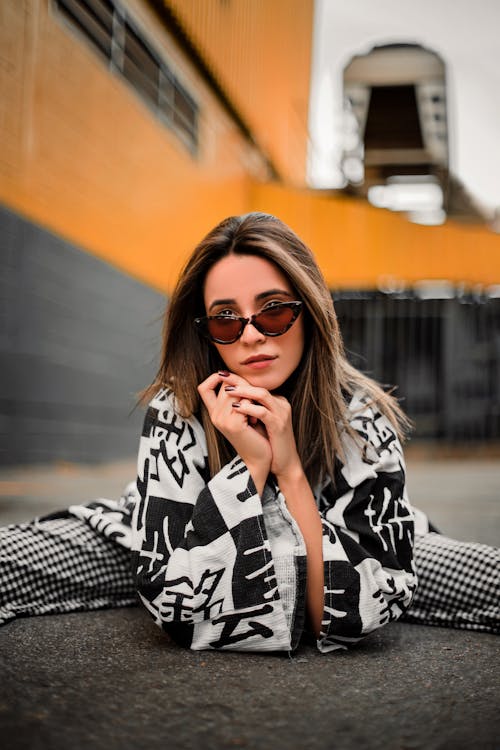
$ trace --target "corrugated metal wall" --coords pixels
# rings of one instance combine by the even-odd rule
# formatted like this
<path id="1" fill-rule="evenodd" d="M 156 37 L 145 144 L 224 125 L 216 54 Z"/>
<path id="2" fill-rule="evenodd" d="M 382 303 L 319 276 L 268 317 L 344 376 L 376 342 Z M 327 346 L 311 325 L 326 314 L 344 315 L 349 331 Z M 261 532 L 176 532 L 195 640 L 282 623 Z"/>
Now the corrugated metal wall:
<path id="1" fill-rule="evenodd" d="M 133 411 L 139 391 L 151 382 L 157 363 L 165 298 L 146 286 L 17 215 L 0 208 L 0 368 L 2 388 L 0 398 L 0 464 L 36 463 L 57 460 L 102 461 L 136 455 L 143 415 L 141 408 Z"/>
<path id="2" fill-rule="evenodd" d="M 397 294 L 384 294 L 373 292 L 348 292 L 344 290 L 334 293 L 335 305 L 349 357 L 353 364 L 385 385 L 397 386 L 396 395 L 402 399 L 402 406 L 415 423 L 417 438 L 444 439 L 448 442 L 500 440 L 500 299 L 469 295 L 459 295 L 446 299 L 424 299 L 409 291 Z"/>

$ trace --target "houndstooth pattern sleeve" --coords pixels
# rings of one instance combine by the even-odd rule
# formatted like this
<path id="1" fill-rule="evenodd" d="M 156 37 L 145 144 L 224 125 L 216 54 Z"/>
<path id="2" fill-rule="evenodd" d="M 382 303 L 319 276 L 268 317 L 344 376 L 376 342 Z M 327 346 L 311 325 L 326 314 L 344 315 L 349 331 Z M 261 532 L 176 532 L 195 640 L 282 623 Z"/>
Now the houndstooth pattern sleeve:
<path id="1" fill-rule="evenodd" d="M 270 543 L 266 533 L 261 500 L 246 466 L 238 456 L 209 481 L 204 433 L 197 419 L 184 420 L 176 414 L 172 393 L 164 391 L 153 400 L 146 414 L 138 461 L 138 487 L 140 499 L 135 508 L 132 523 L 132 563 L 138 592 L 143 603 L 156 622 L 181 643 L 194 649 L 287 650 L 291 647 L 290 629 L 279 594 Z"/>
<path id="2" fill-rule="evenodd" d="M 344 438 L 345 461 L 337 466 L 335 480 L 322 489 L 319 500 L 323 526 L 323 552 L 325 579 L 325 601 L 321 635 L 317 647 L 323 652 L 347 647 L 381 626 L 400 617 L 410 605 L 417 583 L 413 558 L 414 519 L 405 488 L 405 468 L 401 446 L 394 429 L 387 419 L 371 407 L 364 398 L 355 395 L 350 406 L 352 416 L 351 425 L 363 441 L 362 446 L 348 435 Z"/>

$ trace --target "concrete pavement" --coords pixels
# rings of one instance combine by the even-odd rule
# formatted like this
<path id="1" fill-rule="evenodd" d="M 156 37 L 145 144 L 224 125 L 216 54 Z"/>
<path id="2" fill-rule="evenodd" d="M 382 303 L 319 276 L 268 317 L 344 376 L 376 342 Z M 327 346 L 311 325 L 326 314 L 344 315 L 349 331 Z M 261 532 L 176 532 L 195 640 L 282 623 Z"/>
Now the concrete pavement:
<path id="1" fill-rule="evenodd" d="M 211 750 L 241 747 L 256 750 L 461 750 L 497 750 L 500 733 L 498 678 L 498 636 L 396 623 L 368 638 L 363 645 L 349 652 L 322 656 L 307 645 L 294 656 L 186 651 L 170 643 L 139 608 L 112 611 L 19 620 L 5 627 L 0 635 L 0 726 L 3 747 L 9 750 Z"/>
<path id="2" fill-rule="evenodd" d="M 412 503 L 426 512 L 441 531 L 452 537 L 495 545 L 500 544 L 500 458 L 477 458 L 468 460 L 461 458 L 436 459 L 422 458 L 420 453 L 413 459 L 411 449 L 407 461 L 407 480 L 409 493 Z M 24 521 L 78 502 L 85 502 L 98 497 L 117 498 L 129 480 L 135 479 L 136 458 L 99 465 L 86 465 L 59 463 L 52 465 L 0 468 L 0 525 Z"/>
<path id="3" fill-rule="evenodd" d="M 0 630 L 0 737 L 7 750 L 143 750 L 214 750 L 240 747 L 252 750 L 397 750 L 498 749 L 500 733 L 499 640 L 497 636 L 399 623 L 391 624 L 349 652 L 322 656 L 310 646 L 302 646 L 295 656 L 184 651 L 169 641 L 140 608 L 129 609 L 17 620 Z M 500 472 L 499 461 L 409 461 L 409 486 L 414 504 L 429 512 L 442 531 L 460 538 L 498 544 Z M 135 471 L 133 461 L 98 467 L 66 466 L 1 471 L 0 523 L 29 518 L 93 496 L 116 496 Z"/>

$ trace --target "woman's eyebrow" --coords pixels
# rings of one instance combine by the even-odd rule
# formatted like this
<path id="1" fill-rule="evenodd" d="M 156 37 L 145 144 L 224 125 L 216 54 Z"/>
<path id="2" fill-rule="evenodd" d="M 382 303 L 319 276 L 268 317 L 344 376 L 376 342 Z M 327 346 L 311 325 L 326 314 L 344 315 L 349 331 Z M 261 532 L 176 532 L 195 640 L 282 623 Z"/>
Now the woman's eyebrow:
<path id="1" fill-rule="evenodd" d="M 276 288 L 262 292 L 255 296 L 255 301 L 259 301 L 267 297 L 279 294 L 292 298 L 293 296 L 291 293 L 283 289 Z"/>
<path id="2" fill-rule="evenodd" d="M 260 301 L 270 296 L 277 295 L 277 294 L 286 296 L 293 299 L 293 294 L 283 289 L 276 288 L 261 292 L 254 297 L 255 301 Z M 223 305 L 236 305 L 237 303 L 236 299 L 232 298 L 215 299 L 210 305 L 208 309 L 209 313 L 214 307 L 216 307 Z"/>
<path id="3" fill-rule="evenodd" d="M 217 299 L 213 301 L 210 305 L 208 309 L 209 311 L 213 308 L 217 306 L 224 305 L 235 305 L 237 301 L 233 298 L 228 298 L 226 299 Z"/>

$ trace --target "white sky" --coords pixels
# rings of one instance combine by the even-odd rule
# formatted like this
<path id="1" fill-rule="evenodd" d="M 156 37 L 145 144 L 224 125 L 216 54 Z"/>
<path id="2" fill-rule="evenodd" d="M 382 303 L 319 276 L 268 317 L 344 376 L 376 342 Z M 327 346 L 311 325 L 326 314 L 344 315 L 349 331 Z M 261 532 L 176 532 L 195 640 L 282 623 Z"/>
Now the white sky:
<path id="1" fill-rule="evenodd" d="M 441 55 L 447 67 L 448 120 L 450 144 L 450 166 L 472 195 L 488 209 L 500 205 L 500 0 L 316 0 L 315 34 L 310 117 L 310 181 L 317 187 L 338 187 L 342 184 L 338 167 L 341 149 L 342 105 L 342 69 L 352 56 L 367 51 L 376 44 L 395 42 L 420 43 Z"/>

